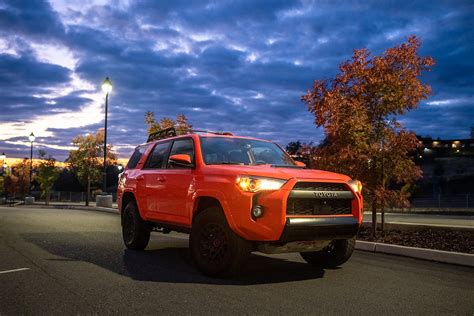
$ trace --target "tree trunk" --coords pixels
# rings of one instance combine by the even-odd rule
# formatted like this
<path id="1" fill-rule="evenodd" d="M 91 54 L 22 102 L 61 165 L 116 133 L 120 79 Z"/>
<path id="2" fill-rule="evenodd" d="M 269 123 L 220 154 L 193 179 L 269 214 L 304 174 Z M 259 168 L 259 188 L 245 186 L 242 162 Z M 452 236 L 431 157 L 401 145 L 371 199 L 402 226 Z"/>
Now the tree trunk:
<path id="1" fill-rule="evenodd" d="M 49 191 L 45 191 L 45 204 L 48 205 L 49 205 L 50 197 L 50 193 Z"/>
<path id="2" fill-rule="evenodd" d="M 90 188 L 90 178 L 88 175 L 87 180 L 87 185 L 86 200 L 86 204 L 84 205 L 89 206 L 89 202 Z"/>
<path id="3" fill-rule="evenodd" d="M 385 205 L 383 202 L 381 213 L 381 232 L 383 237 L 384 235 L 384 230 L 385 216 L 385 212 L 384 207 L 385 209 Z"/>
<path id="4" fill-rule="evenodd" d="M 384 164 L 384 142 L 382 139 L 382 154 L 381 173 L 381 179 L 382 187 L 384 190 L 385 193 L 386 182 L 385 184 Z M 385 214 L 385 199 L 386 201 L 385 194 L 384 195 L 381 205 L 382 203 L 381 216 L 381 230 L 382 236 L 384 236 L 384 232 Z"/>
<path id="5" fill-rule="evenodd" d="M 377 220 L 377 204 L 375 198 L 373 198 L 372 203 L 372 226 L 371 235 L 372 239 L 374 239 L 376 238 Z"/>

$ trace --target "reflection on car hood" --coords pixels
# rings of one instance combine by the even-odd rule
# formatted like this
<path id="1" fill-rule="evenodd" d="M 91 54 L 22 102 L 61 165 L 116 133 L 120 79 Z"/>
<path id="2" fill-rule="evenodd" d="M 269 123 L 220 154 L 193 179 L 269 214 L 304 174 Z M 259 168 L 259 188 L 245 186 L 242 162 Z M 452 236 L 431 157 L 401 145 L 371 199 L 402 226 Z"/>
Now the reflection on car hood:
<path id="1" fill-rule="evenodd" d="M 292 178 L 314 180 L 319 180 L 338 181 L 345 182 L 351 179 L 345 175 L 327 171 L 313 169 L 309 169 L 286 167 L 274 167 L 270 165 L 207 165 L 208 171 L 212 173 L 222 173 L 240 175 L 250 175 L 267 177 L 278 178 L 288 180 Z"/>

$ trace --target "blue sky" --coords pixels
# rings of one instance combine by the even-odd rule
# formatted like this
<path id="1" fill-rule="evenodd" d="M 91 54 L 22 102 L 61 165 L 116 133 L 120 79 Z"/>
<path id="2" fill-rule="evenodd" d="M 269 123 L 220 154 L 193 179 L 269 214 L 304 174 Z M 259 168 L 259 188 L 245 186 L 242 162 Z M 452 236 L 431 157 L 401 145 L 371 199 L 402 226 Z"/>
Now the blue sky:
<path id="1" fill-rule="evenodd" d="M 350 57 L 353 49 L 365 47 L 377 54 L 404 41 L 411 33 L 422 38 L 421 55 L 433 55 L 438 65 L 422 79 L 432 85 L 433 95 L 418 108 L 401 119 L 405 126 L 421 135 L 445 138 L 469 138 L 469 127 L 474 125 L 473 95 L 474 81 L 474 5 L 469 1 L 230 1 L 137 1 L 125 0 L 39 1 L 0 1 L 0 151 L 11 157 L 29 157 L 28 135 L 33 131 L 37 137 L 37 149 L 43 149 L 63 161 L 71 147 L 71 139 L 76 135 L 95 131 L 103 126 L 104 97 L 98 87 L 107 75 L 113 80 L 114 88 L 110 97 L 109 120 L 109 139 L 121 157 L 127 157 L 133 147 L 146 139 L 146 127 L 143 120 L 145 111 L 153 111 L 157 117 L 185 114 L 196 128 L 222 131 L 274 140 L 283 145 L 292 140 L 317 143 L 323 138 L 323 131 L 316 128 L 300 97 L 311 87 L 313 80 L 329 78 L 335 74 L 340 63 Z"/>

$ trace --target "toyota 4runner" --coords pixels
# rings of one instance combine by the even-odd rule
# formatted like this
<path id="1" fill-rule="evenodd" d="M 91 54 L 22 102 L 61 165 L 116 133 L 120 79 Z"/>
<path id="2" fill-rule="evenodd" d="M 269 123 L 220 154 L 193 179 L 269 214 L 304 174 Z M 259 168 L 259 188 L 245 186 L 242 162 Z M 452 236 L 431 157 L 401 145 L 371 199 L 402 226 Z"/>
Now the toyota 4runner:
<path id="1" fill-rule="evenodd" d="M 123 240 L 128 249 L 143 250 L 147 245 L 152 231 L 167 233 L 174 231 L 190 233 L 189 245 L 192 258 L 199 271 L 211 276 L 222 277 L 236 274 L 252 251 L 267 253 L 299 252 L 306 262 L 319 267 L 335 267 L 347 261 L 354 250 L 356 233 L 362 220 L 362 206 L 361 183 L 344 175 L 325 171 L 306 169 L 303 163 L 293 160 L 283 149 L 273 142 L 251 138 L 234 136 L 229 133 L 217 133 L 190 131 L 178 136 L 176 130 L 171 128 L 150 135 L 147 143 L 136 148 L 119 180 L 117 199 L 121 217 Z"/>

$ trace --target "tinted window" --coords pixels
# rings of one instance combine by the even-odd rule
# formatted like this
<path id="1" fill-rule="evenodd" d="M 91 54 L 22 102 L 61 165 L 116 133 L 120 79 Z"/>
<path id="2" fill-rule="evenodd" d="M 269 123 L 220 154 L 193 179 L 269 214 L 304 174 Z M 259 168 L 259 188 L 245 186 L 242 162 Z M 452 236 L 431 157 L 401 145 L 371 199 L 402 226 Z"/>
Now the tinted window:
<path id="1" fill-rule="evenodd" d="M 169 141 L 165 143 L 158 143 L 150 154 L 146 163 L 145 168 L 150 168 L 154 169 L 163 168 L 163 162 L 167 153 L 169 145 Z"/>
<path id="2" fill-rule="evenodd" d="M 266 164 L 288 166 L 294 166 L 294 163 L 287 153 L 274 143 L 249 139 L 237 138 L 203 137 L 201 137 L 201 144 L 203 156 L 206 164 L 234 164 L 251 165 Z"/>
<path id="3" fill-rule="evenodd" d="M 180 154 L 186 154 L 190 156 L 191 160 L 194 164 L 194 145 L 192 139 L 188 138 L 185 139 L 182 139 L 174 141 L 170 154 L 171 157 L 171 155 Z M 168 167 L 178 168 L 177 167 L 179 166 L 174 165 L 170 165 L 168 162 Z"/>
<path id="4" fill-rule="evenodd" d="M 137 147 L 129 160 L 126 167 L 129 169 L 134 169 L 142 157 L 146 150 L 147 146 L 140 146 L 138 147 Z"/>

